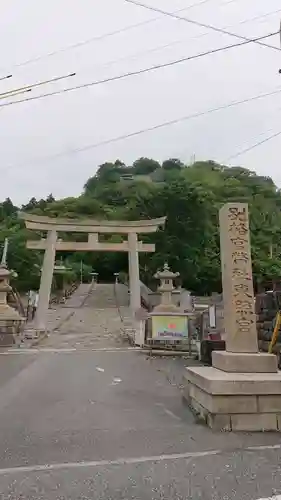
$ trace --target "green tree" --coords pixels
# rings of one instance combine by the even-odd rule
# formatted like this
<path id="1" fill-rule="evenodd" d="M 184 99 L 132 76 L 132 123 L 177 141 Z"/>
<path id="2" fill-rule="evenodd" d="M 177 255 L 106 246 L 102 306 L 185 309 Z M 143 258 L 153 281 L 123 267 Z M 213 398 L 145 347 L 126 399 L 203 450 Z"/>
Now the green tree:
<path id="1" fill-rule="evenodd" d="M 142 157 L 142 158 L 137 159 L 133 164 L 133 171 L 134 175 L 148 175 L 155 171 L 156 169 L 160 168 L 160 166 L 159 162 L 149 158 Z"/>
<path id="2" fill-rule="evenodd" d="M 165 170 L 180 170 L 186 166 L 178 159 L 170 158 L 172 159 L 165 160 L 162 164 L 162 168 Z"/>
<path id="3" fill-rule="evenodd" d="M 152 235 L 142 235 L 143 242 L 155 242 L 157 251 L 153 254 L 140 256 L 141 277 L 151 283 L 154 272 L 167 261 L 175 271 L 179 271 L 184 285 L 198 294 L 209 293 L 221 290 L 218 214 L 220 207 L 228 201 L 243 201 L 249 203 L 254 280 L 256 284 L 281 277 L 281 194 L 271 179 L 239 166 L 231 168 L 212 161 L 198 162 L 186 167 L 179 159 L 166 159 L 161 166 L 157 161 L 145 157 L 137 159 L 130 168 L 119 160 L 113 163 L 105 163 L 98 168 L 97 173 L 86 182 L 84 191 L 80 196 L 56 200 L 51 194 L 45 199 L 38 200 L 34 197 L 21 209 L 52 217 L 132 220 L 147 219 L 167 215 L 167 222 L 165 228 Z M 18 272 L 17 286 L 22 290 L 38 286 L 43 253 L 26 250 L 25 239 L 42 236 L 29 233 L 17 214 L 18 209 L 8 197 L 0 206 L 0 244 L 8 236 L 10 240 L 8 259 L 9 266 Z M 68 278 L 77 279 L 81 258 L 89 270 L 94 269 L 103 280 L 112 281 L 114 272 L 128 273 L 128 261 L 126 253 L 62 252 L 57 257 L 62 258 L 73 267 Z M 120 235 L 100 235 L 101 240 L 120 241 Z M 126 172 L 132 174 L 133 179 L 126 183 L 122 178 Z M 81 233 L 74 236 L 79 241 L 85 241 L 88 236 Z M 65 239 L 74 239 L 73 235 L 68 233 L 59 235 Z M 150 182 L 138 179 L 141 175 L 150 177 Z"/>

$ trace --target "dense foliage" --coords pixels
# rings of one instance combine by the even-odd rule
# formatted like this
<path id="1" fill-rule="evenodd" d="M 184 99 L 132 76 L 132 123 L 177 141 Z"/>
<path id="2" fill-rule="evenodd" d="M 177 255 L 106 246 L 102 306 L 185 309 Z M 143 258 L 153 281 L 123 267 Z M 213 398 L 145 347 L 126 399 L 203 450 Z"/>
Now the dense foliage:
<path id="1" fill-rule="evenodd" d="M 183 286 L 197 293 L 203 294 L 221 290 L 218 219 L 218 210 L 225 201 L 244 201 L 249 202 L 254 276 L 256 284 L 281 277 L 280 247 L 279 242 L 281 230 L 281 194 L 270 178 L 259 176 L 254 172 L 238 167 L 231 168 L 211 162 L 197 162 L 190 166 L 185 166 L 179 159 L 169 159 L 160 164 L 154 160 L 140 157 L 130 167 L 118 160 L 114 163 L 105 163 L 98 168 L 97 173 L 86 182 L 83 193 L 79 197 L 56 200 L 50 194 L 45 201 L 32 198 L 22 209 L 49 216 L 124 219 L 134 220 L 151 218 L 167 215 L 166 228 L 153 235 L 143 237 L 143 241 L 156 242 L 156 254 L 145 254 L 140 257 L 141 278 L 147 283 L 151 285 L 154 272 L 167 260 L 174 271 L 180 271 Z M 8 236 L 10 240 L 8 259 L 9 266 L 18 272 L 17 285 L 20 290 L 38 286 L 42 254 L 27 250 L 25 244 L 28 233 L 17 215 L 17 209 L 8 197 L 0 206 L 0 241 Z M 91 253 L 58 255 L 58 259 L 63 258 L 70 270 L 69 275 L 71 279 L 79 275 L 81 259 L 86 274 L 93 270 L 99 273 L 101 279 L 112 280 L 115 272 L 127 272 L 127 253 Z M 111 235 L 111 241 L 119 241 L 121 236 Z M 75 235 L 76 240 L 86 235 Z M 71 234 L 63 237 L 74 238 Z"/>

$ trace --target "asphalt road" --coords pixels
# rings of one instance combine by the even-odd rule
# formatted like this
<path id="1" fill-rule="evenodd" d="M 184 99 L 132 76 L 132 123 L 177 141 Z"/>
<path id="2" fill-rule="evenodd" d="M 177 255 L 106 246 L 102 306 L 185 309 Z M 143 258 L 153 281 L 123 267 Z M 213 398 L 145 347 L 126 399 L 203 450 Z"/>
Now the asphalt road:
<path id="1" fill-rule="evenodd" d="M 215 433 L 195 422 L 192 415 L 182 401 L 178 386 L 183 368 L 183 360 L 149 359 L 144 355 L 131 350 L 101 351 L 43 351 L 31 353 L 10 353 L 0 355 L 0 498 L 4 500 L 65 500 L 91 499 L 108 500 L 208 499 L 223 500 L 255 500 L 281 494 L 281 448 L 279 434 L 251 434 Z"/>

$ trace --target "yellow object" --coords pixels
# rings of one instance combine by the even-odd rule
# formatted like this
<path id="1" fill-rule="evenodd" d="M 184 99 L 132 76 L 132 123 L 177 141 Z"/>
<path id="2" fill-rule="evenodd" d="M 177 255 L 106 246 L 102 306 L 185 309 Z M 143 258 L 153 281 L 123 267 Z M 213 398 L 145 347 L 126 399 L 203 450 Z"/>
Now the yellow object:
<path id="1" fill-rule="evenodd" d="M 277 341 L 279 329 L 281 325 L 281 312 L 279 311 L 278 310 L 276 317 L 275 326 L 273 332 L 272 338 L 268 349 L 268 353 L 272 353 L 273 348 Z"/>

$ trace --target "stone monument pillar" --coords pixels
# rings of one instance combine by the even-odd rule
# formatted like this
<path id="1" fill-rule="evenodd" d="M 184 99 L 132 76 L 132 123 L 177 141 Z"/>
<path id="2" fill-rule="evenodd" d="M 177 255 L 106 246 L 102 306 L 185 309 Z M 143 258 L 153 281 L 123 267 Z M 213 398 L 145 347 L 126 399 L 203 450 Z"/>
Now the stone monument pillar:
<path id="1" fill-rule="evenodd" d="M 226 350 L 212 353 L 212 367 L 188 368 L 184 380 L 184 395 L 192 407 L 205 419 L 207 424 L 211 427 L 228 430 L 256 431 L 269 430 L 281 430 L 281 375 L 277 368 L 277 356 L 258 352 L 251 260 L 249 229 L 248 208 L 247 204 L 239 203 L 230 203 L 223 206 L 220 212 L 221 256 Z"/>
<path id="2" fill-rule="evenodd" d="M 224 308 L 225 314 L 225 327 L 227 328 L 226 347 L 226 351 L 231 352 L 254 353 L 258 353 L 258 342 L 257 337 L 253 286 L 248 214 L 248 208 L 246 204 L 233 205 L 229 204 L 223 206 L 220 212 L 220 228 L 222 275 Z"/>
<path id="3" fill-rule="evenodd" d="M 258 340 L 256 326 L 255 303 L 253 287 L 248 210 L 247 204 L 225 204 L 220 211 L 220 231 L 222 275 L 224 310 L 224 317 L 226 352 L 214 352 L 213 357 L 213 367 L 227 371 L 246 372 L 277 372 L 277 358 L 270 355 L 258 355 Z"/>

